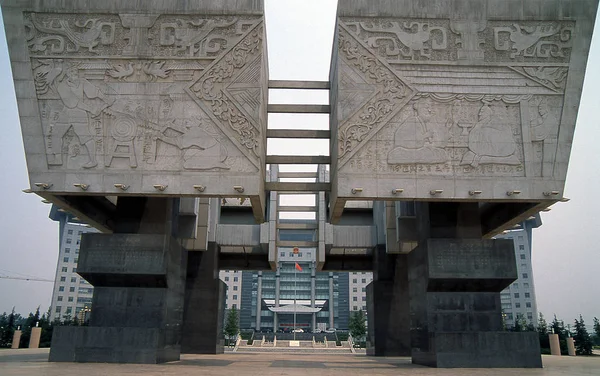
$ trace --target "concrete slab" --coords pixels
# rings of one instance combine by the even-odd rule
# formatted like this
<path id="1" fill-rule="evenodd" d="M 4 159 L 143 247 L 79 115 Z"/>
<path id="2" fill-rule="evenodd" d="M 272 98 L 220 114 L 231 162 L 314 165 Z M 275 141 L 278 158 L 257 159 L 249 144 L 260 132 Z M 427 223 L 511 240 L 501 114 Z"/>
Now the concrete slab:
<path id="1" fill-rule="evenodd" d="M 257 375 L 266 376 L 284 375 L 291 376 L 322 375 L 329 376 L 358 376 L 366 373 L 381 376 L 397 376 L 401 375 L 422 376 L 434 375 L 439 376 L 453 375 L 474 376 L 484 375 L 505 376 L 557 376 L 564 375 L 577 376 L 600 374 L 600 356 L 584 357 L 561 357 L 543 356 L 544 369 L 436 369 L 410 364 L 410 358 L 368 357 L 364 355 L 326 355 L 308 354 L 304 355 L 289 353 L 280 354 L 266 353 L 239 354 L 231 353 L 220 355 L 183 355 L 181 361 L 160 365 L 48 363 L 48 349 L 22 349 L 20 350 L 0 350 L 0 373 L 4 376 L 17 376 L 39 374 L 47 376 L 77 376 L 84 374 L 89 376 L 104 375 L 120 375 L 143 374 L 147 376 L 182 376 L 202 374 L 208 376 L 232 376 L 242 374 L 249 376 Z"/>

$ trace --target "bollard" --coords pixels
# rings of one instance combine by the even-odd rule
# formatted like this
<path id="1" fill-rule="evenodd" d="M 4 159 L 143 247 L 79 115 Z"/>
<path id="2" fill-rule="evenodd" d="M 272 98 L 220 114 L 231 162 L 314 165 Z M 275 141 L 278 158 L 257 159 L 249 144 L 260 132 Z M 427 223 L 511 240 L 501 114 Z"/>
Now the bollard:
<path id="1" fill-rule="evenodd" d="M 573 343 L 575 342 L 573 338 L 568 336 L 567 341 L 568 355 L 571 356 L 576 356 L 575 344 Z"/>
<path id="2" fill-rule="evenodd" d="M 549 334 L 549 338 L 551 353 L 551 355 L 560 356 L 561 356 L 561 353 L 559 339 L 558 334 Z"/>
<path id="3" fill-rule="evenodd" d="M 17 349 L 19 348 L 20 340 L 22 332 L 19 328 L 18 330 L 15 330 L 13 337 L 11 348 L 12 349 Z"/>

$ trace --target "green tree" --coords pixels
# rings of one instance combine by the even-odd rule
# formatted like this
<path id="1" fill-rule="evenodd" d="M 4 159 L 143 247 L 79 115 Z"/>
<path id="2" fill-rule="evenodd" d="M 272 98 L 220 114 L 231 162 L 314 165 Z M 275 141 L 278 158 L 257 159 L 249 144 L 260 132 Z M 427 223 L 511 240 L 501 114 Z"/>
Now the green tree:
<path id="1" fill-rule="evenodd" d="M 239 317 L 237 309 L 234 307 L 228 311 L 226 322 L 224 329 L 224 332 L 230 341 L 239 333 Z"/>
<path id="2" fill-rule="evenodd" d="M 12 342 L 13 336 L 15 329 L 15 321 L 16 317 L 15 312 L 15 308 L 13 307 L 12 311 L 8 316 L 5 311 L 0 320 L 0 348 L 10 347 Z"/>
<path id="3" fill-rule="evenodd" d="M 548 333 L 549 335 L 548 329 L 548 325 L 542 313 L 540 311 L 539 315 L 537 331 L 538 331 L 540 346 L 543 349 L 550 349 Z"/>
<path id="4" fill-rule="evenodd" d="M 595 344 L 599 346 L 600 346 L 600 322 L 598 318 L 596 317 L 594 317 L 594 326 L 593 326 L 595 334 Z"/>
<path id="5" fill-rule="evenodd" d="M 365 337 L 367 328 L 366 328 L 364 311 L 360 310 L 358 311 L 354 311 L 350 319 L 348 326 L 351 333 L 355 340 L 360 341 Z"/>
<path id="6" fill-rule="evenodd" d="M 528 324 L 526 320 L 523 315 L 519 313 L 516 317 L 515 319 L 515 323 L 512 329 L 512 331 L 516 332 L 520 332 L 527 331 L 528 329 Z"/>
<path id="7" fill-rule="evenodd" d="M 573 338 L 575 342 L 576 352 L 577 355 L 592 355 L 592 349 L 593 347 L 591 338 L 589 334 L 586 329 L 584 321 L 580 314 L 579 320 L 575 319 L 575 334 Z"/>

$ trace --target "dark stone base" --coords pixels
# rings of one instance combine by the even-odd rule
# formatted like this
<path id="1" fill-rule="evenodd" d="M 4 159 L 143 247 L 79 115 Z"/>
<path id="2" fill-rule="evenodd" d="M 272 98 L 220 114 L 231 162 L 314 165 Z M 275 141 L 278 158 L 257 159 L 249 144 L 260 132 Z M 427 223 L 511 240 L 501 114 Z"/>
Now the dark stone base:
<path id="1" fill-rule="evenodd" d="M 408 295 L 408 286 L 399 286 L 393 281 L 374 281 L 367 286 L 368 329 L 366 354 L 369 356 L 411 356 L 411 343 L 409 307 L 405 302 L 406 298 L 402 295 Z"/>
<path id="2" fill-rule="evenodd" d="M 123 328 L 107 327 L 55 327 L 53 334 L 49 358 L 49 362 L 81 362 L 116 363 L 156 364 L 180 360 L 180 346 L 167 346 L 163 344 L 169 342 L 168 338 L 175 334 L 163 329 L 151 328 L 135 328 L 127 327 Z"/>
<path id="3" fill-rule="evenodd" d="M 461 333 L 433 333 L 429 334 L 430 351 L 424 352 L 413 348 L 412 355 L 412 363 L 427 366 L 441 368 L 542 368 L 542 362 L 538 336 L 537 332 L 486 332 L 472 333 L 465 332 Z"/>

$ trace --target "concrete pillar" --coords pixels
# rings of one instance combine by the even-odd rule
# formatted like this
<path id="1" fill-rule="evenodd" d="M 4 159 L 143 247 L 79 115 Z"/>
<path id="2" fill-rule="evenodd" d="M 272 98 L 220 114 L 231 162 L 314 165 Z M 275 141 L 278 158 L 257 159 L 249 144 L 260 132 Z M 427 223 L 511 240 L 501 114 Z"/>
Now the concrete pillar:
<path id="1" fill-rule="evenodd" d="M 22 335 L 22 331 L 20 330 L 15 330 L 13 335 L 12 346 L 11 344 L 11 349 L 18 349 L 20 344 L 20 340 Z"/>
<path id="2" fill-rule="evenodd" d="M 315 306 L 316 283 L 316 266 L 314 262 L 311 265 L 311 307 L 314 308 Z M 316 328 L 316 313 L 312 313 L 311 324 L 311 326 L 313 333 Z"/>
<path id="3" fill-rule="evenodd" d="M 39 348 L 40 341 L 41 337 L 41 328 L 39 327 L 33 327 L 31 330 L 31 334 L 29 344 L 29 348 Z"/>
<path id="4" fill-rule="evenodd" d="M 181 352 L 193 354 L 220 354 L 224 352 L 224 339 L 223 328 L 226 286 L 218 277 L 219 246 L 211 242 L 208 246 L 208 250 L 204 252 L 188 252 L 188 260 L 185 293 L 185 302 L 183 318 L 183 332 L 181 344 Z"/>
<path id="5" fill-rule="evenodd" d="M 261 305 L 262 299 L 262 271 L 258 271 L 257 296 L 256 316 L 255 329 L 255 330 L 260 331 L 261 329 L 261 313 L 262 303 Z"/>
<path id="6" fill-rule="evenodd" d="M 273 314 L 273 332 L 276 333 L 278 329 L 278 315 L 275 311 Z"/>
<path id="7" fill-rule="evenodd" d="M 387 256 L 385 247 L 380 247 L 375 250 L 374 267 L 380 269 L 374 272 L 374 277 L 379 278 L 367 286 L 367 318 L 368 322 L 367 345 L 367 355 L 378 356 L 411 356 L 410 322 L 407 255 L 397 255 Z M 391 271 L 386 270 L 391 265 Z"/>
<path id="8" fill-rule="evenodd" d="M 561 354 L 559 338 L 558 334 L 549 334 L 549 341 L 550 345 L 551 355 L 557 356 L 561 356 Z"/>
<path id="9" fill-rule="evenodd" d="M 412 363 L 443 368 L 491 368 L 498 367 L 521 368 L 542 368 L 538 336 L 536 332 L 503 332 L 501 316 L 500 292 L 517 278 L 517 272 L 513 241 L 504 239 L 494 240 L 482 239 L 481 215 L 478 203 L 441 203 L 417 203 L 417 228 L 419 232 L 418 247 L 408 255 L 411 322 Z"/>
<path id="10" fill-rule="evenodd" d="M 329 328 L 334 328 L 334 288 L 333 273 L 330 272 L 329 275 Z"/>
<path id="11" fill-rule="evenodd" d="M 53 334 L 49 360 L 63 362 L 158 363 L 180 360 L 181 332 L 185 285 L 185 268 L 187 261 L 187 254 L 176 239 L 179 199 L 148 197 L 120 197 L 112 219 L 114 234 L 83 234 L 78 265 L 78 273 L 94 286 L 93 305 L 89 323 L 87 327 L 55 327 Z"/>
<path id="12" fill-rule="evenodd" d="M 276 273 L 275 286 L 275 307 L 279 307 L 280 305 L 280 262 L 278 262 L 277 265 Z M 278 331 L 279 327 L 278 318 L 278 314 L 274 312 L 274 326 L 273 330 L 275 334 Z"/>
<path id="13" fill-rule="evenodd" d="M 573 337 L 568 337 L 567 340 L 568 355 L 571 356 L 576 356 L 575 342 Z"/>

